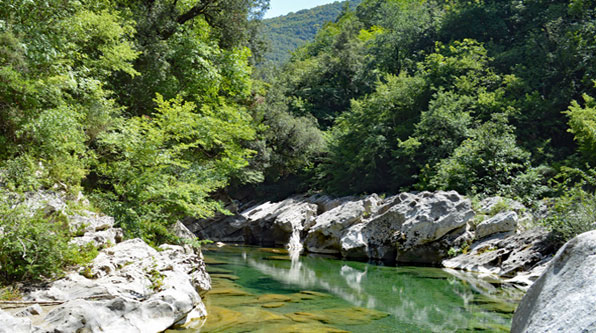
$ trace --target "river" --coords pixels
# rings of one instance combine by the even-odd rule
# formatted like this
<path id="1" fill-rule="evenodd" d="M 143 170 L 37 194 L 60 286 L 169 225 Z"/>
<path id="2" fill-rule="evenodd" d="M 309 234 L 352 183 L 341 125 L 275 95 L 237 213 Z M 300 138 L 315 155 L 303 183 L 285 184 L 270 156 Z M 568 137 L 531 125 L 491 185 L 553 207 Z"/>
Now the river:
<path id="1" fill-rule="evenodd" d="M 502 288 L 499 281 L 487 281 L 472 274 L 435 268 L 415 267 L 392 267 L 313 256 L 302 256 L 293 262 L 285 249 L 263 249 L 252 247 L 226 246 L 222 248 L 210 247 L 203 250 L 213 282 L 213 288 L 204 299 L 209 315 L 206 320 L 194 323 L 195 328 L 183 330 L 185 332 L 363 332 L 509 332 L 513 313 L 522 294 L 512 288 Z"/>

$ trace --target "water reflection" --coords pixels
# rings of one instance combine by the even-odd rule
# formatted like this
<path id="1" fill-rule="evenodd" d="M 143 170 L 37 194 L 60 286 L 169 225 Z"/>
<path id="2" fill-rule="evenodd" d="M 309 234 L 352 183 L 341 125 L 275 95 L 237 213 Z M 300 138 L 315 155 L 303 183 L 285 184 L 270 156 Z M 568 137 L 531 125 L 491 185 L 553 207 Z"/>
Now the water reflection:
<path id="1" fill-rule="evenodd" d="M 267 276 L 290 289 L 323 291 L 336 296 L 354 306 L 369 308 L 389 313 L 391 316 L 379 321 L 389 331 L 398 327 L 401 332 L 452 332 L 484 330 L 495 332 L 508 331 L 515 304 L 511 301 L 519 297 L 519 293 L 510 294 L 488 282 L 473 275 L 455 271 L 416 267 L 389 267 L 370 265 L 363 263 L 308 257 L 285 258 L 276 253 L 266 252 L 248 248 L 237 248 L 227 250 L 234 251 L 234 255 L 226 256 L 226 261 L 233 265 L 245 267 L 258 271 L 258 276 Z"/>

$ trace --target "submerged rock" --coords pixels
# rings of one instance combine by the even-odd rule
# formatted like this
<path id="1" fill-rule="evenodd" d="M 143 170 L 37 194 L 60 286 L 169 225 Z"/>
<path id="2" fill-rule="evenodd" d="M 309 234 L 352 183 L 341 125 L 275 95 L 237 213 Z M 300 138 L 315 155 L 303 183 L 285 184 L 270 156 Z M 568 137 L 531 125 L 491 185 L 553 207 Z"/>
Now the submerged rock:
<path id="1" fill-rule="evenodd" d="M 559 332 L 577 333 L 584 332 L 596 332 L 596 283 L 596 231 L 591 231 L 578 236 L 567 243 L 559 250 L 545 272 L 528 291 L 515 313 L 512 328 L 512 333 L 530 332 L 534 333 Z"/>

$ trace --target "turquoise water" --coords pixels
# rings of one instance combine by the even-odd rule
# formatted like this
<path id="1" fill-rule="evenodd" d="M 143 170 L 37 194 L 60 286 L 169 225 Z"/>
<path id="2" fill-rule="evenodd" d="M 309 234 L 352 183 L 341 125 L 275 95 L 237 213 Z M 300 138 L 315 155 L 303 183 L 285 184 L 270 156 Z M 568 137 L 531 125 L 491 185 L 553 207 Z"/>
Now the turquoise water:
<path id="1" fill-rule="evenodd" d="M 512 315 L 521 294 L 511 289 L 498 288 L 498 281 L 487 282 L 470 274 L 433 268 L 413 267 L 389 267 L 327 258 L 302 256 L 298 263 L 292 263 L 284 250 L 226 246 L 220 249 L 206 248 L 204 252 L 213 281 L 213 290 L 206 295 L 205 302 L 209 315 L 205 322 L 194 323 L 196 328 L 184 330 L 189 332 L 429 332 L 509 332 Z"/>

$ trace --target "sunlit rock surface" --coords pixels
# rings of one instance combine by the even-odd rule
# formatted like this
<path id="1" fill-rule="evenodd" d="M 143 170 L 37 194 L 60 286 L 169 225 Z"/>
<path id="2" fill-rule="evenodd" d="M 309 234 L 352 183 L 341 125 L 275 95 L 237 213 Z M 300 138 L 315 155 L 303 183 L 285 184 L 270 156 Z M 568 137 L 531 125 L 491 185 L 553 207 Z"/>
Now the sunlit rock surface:
<path id="1" fill-rule="evenodd" d="M 542 274 L 545 265 L 551 257 L 554 247 L 548 236 L 548 232 L 540 227 L 517 235 L 497 234 L 472 244 L 468 253 L 443 261 L 443 267 L 490 274 L 511 278 L 510 282 L 518 285 L 523 288 L 527 288 Z"/>
<path id="2" fill-rule="evenodd" d="M 218 241 L 267 246 L 286 247 L 292 238 L 292 243 L 302 242 L 306 252 L 338 256 L 352 260 L 407 264 L 442 265 L 449 268 L 473 271 L 505 278 L 511 283 L 519 284 L 521 288 L 528 288 L 543 270 L 553 250 L 544 231 L 527 230 L 534 216 L 520 203 L 514 200 L 498 197 L 487 198 L 472 207 L 471 200 L 454 192 L 430 192 L 402 193 L 385 198 L 375 194 L 357 197 L 333 198 L 325 195 L 297 196 L 278 202 L 268 202 L 245 208 L 235 215 L 209 221 L 200 221 L 188 224 L 202 238 Z"/>
<path id="3" fill-rule="evenodd" d="M 29 286 L 24 295 L 22 308 L 11 309 L 9 313 L 0 311 L 0 332 L 160 332 L 176 324 L 183 324 L 194 318 L 207 316 L 201 297 L 211 286 L 201 253 L 189 246 L 162 245 L 157 249 L 151 247 L 139 238 L 122 242 L 122 231 L 114 227 L 114 219 L 86 210 L 71 211 L 60 193 L 40 192 L 27 195 L 26 204 L 30 209 L 63 214 L 71 229 L 77 236 L 71 241 L 80 245 L 93 243 L 102 249 L 98 256 L 88 265 L 68 274 L 63 278 L 43 286 Z M 191 238 L 196 237 L 182 225 L 177 223 L 174 231 L 181 236 Z"/>
<path id="4" fill-rule="evenodd" d="M 596 332 L 596 231 L 591 231 L 578 236 L 567 243 L 559 250 L 545 272 L 533 285 L 523 299 L 514 316 L 512 329 L 512 333 L 530 333 L 564 332 L 571 333 Z"/>
<path id="5" fill-rule="evenodd" d="M 139 239 L 135 239 L 123 242 L 113 247 L 102 250 L 96 259 L 79 273 L 71 273 L 66 277 L 51 284 L 49 288 L 35 291 L 25 296 L 28 301 L 66 301 L 47 314 L 35 328 L 35 332 L 160 332 L 180 321 L 186 321 L 188 314 L 204 317 L 206 313 L 199 292 L 204 292 L 209 289 L 210 283 L 203 261 L 190 247 L 184 248 L 179 246 L 163 245 L 158 252 Z"/>

